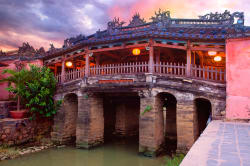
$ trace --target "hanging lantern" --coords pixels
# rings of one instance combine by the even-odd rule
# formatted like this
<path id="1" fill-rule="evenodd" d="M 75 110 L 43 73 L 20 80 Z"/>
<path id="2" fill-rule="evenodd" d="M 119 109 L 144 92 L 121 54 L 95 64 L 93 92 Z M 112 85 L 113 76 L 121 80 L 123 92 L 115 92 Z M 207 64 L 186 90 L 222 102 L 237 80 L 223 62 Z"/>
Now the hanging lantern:
<path id="1" fill-rule="evenodd" d="M 132 54 L 135 55 L 140 55 L 140 49 L 139 48 L 135 48 L 132 50 Z"/>
<path id="2" fill-rule="evenodd" d="M 208 51 L 208 55 L 213 56 L 214 56 L 218 53 L 215 51 Z"/>
<path id="3" fill-rule="evenodd" d="M 72 67 L 73 63 L 71 61 L 67 61 L 66 64 L 67 67 Z"/>
<path id="4" fill-rule="evenodd" d="M 215 56 L 214 59 L 214 61 L 219 62 L 223 59 L 222 58 L 221 56 Z"/>

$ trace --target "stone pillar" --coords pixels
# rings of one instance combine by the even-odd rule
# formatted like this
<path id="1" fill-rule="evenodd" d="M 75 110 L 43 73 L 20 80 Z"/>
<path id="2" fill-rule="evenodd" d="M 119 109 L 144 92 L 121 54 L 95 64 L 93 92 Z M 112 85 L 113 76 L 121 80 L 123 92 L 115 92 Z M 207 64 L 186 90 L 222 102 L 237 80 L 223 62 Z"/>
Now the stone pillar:
<path id="1" fill-rule="evenodd" d="M 84 148 L 88 149 L 103 143 L 104 141 L 104 125 L 103 104 L 103 98 L 102 98 L 98 96 L 97 95 L 84 93 L 78 97 L 78 115 L 76 131 L 76 146 L 79 148 Z"/>
<path id="2" fill-rule="evenodd" d="M 139 152 L 144 154 L 146 156 L 155 156 L 161 151 L 161 147 L 164 143 L 164 129 L 163 110 L 159 108 L 160 104 L 161 106 L 160 99 L 155 96 L 151 96 L 150 94 L 141 97 L 140 108 L 139 132 Z M 144 112 L 146 108 L 151 108 L 150 110 L 145 113 Z"/>
<path id="3" fill-rule="evenodd" d="M 188 41 L 187 44 L 187 53 L 186 60 L 187 58 L 186 65 L 186 76 L 190 77 L 191 75 L 191 58 L 192 58 L 191 54 L 190 41 Z"/>
<path id="4" fill-rule="evenodd" d="M 63 103 L 57 111 L 56 115 L 54 117 L 54 125 L 53 125 L 51 134 L 51 138 L 53 142 L 59 144 L 63 144 L 67 142 L 67 138 L 65 138 L 64 131 L 65 112 L 63 105 Z M 63 97 L 59 95 L 57 95 L 54 100 L 57 101 L 63 99 Z"/>
<path id="5" fill-rule="evenodd" d="M 60 144 L 64 144 L 70 142 L 74 140 L 76 136 L 76 129 L 77 109 L 78 109 L 77 102 L 77 95 L 75 94 L 69 94 L 65 96 L 62 104 L 56 115 L 54 116 L 54 120 L 53 131 L 51 132 L 52 140 L 56 143 Z M 54 99 L 57 100 L 59 99 Z"/>
<path id="6" fill-rule="evenodd" d="M 177 151 L 180 152 L 187 152 L 191 147 L 195 141 L 195 138 L 196 140 L 198 130 L 196 114 L 194 102 L 194 98 L 192 94 L 187 94 L 183 93 L 177 95 Z"/>

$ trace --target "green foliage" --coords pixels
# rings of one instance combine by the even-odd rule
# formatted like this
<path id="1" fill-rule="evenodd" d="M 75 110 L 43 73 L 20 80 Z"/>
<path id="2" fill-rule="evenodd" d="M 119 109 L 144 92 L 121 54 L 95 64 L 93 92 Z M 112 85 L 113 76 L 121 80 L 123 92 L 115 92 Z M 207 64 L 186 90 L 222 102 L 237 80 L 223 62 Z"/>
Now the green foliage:
<path id="1" fill-rule="evenodd" d="M 167 161 L 166 166 L 179 166 L 183 159 L 184 159 L 185 155 L 183 154 L 179 154 L 175 155 L 173 158 L 168 158 Z"/>
<path id="2" fill-rule="evenodd" d="M 11 92 L 16 95 L 15 96 L 19 98 L 21 95 L 22 91 L 25 87 L 26 86 L 26 82 L 31 79 L 30 75 L 28 70 L 22 69 L 19 71 L 17 71 L 9 69 L 5 69 L 3 72 L 3 74 L 8 74 L 8 77 L 4 78 L 5 79 L 0 80 L 0 82 L 8 82 L 10 83 L 8 87 L 9 88 L 5 88 L 10 92 Z M 18 99 L 18 111 L 19 109 L 20 102 Z"/>
<path id="3" fill-rule="evenodd" d="M 31 119 L 35 118 L 37 114 L 43 117 L 49 117 L 53 116 L 56 112 L 59 106 L 61 105 L 62 101 L 60 101 L 54 102 L 53 96 L 54 96 L 56 89 L 56 80 L 52 72 L 51 73 L 49 68 L 43 67 L 39 67 L 32 65 L 31 64 L 30 69 L 31 70 L 24 69 L 17 71 L 7 69 L 2 73 L 8 73 L 10 76 L 0 81 L 2 82 L 7 81 L 13 83 L 6 89 L 9 91 L 21 97 L 22 101 L 29 110 L 32 115 Z"/>
<path id="4" fill-rule="evenodd" d="M 144 115 L 145 113 L 150 111 L 151 109 L 152 111 L 152 106 L 149 105 L 148 104 L 141 115 Z"/>
<path id="5" fill-rule="evenodd" d="M 24 89 L 22 89 L 21 94 L 22 98 L 25 100 L 26 106 L 30 111 L 34 118 L 36 115 L 40 115 L 44 117 L 50 117 L 54 115 L 61 104 L 61 101 L 55 102 L 54 101 L 53 97 L 55 93 L 56 89 L 56 80 L 54 77 L 53 73 L 48 68 L 44 67 L 39 67 L 32 65 L 30 67 L 29 74 L 31 79 L 27 82 L 26 81 L 26 85 Z"/>

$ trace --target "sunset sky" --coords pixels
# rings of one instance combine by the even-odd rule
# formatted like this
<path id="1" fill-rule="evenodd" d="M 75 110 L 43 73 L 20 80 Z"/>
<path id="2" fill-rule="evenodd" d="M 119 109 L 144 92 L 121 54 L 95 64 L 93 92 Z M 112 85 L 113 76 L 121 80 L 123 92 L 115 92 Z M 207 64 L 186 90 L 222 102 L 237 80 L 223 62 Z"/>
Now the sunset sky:
<path id="1" fill-rule="evenodd" d="M 154 15 L 154 11 L 160 8 L 171 11 L 171 17 L 180 18 L 196 18 L 200 15 L 212 12 L 224 12 L 226 9 L 232 12 L 237 11 L 241 11 L 245 13 L 245 25 L 250 25 L 250 5 L 249 0 L 0 0 L 0 50 L 6 51 L 16 49 L 24 42 L 28 42 L 36 48 L 43 46 L 47 50 L 51 41 L 57 47 L 61 47 L 65 38 L 72 37 L 81 34 L 88 35 L 95 32 L 99 29 L 103 30 L 106 29 L 107 22 L 114 17 L 118 17 L 128 23 L 132 16 L 137 12 L 148 21 L 150 17 Z"/>

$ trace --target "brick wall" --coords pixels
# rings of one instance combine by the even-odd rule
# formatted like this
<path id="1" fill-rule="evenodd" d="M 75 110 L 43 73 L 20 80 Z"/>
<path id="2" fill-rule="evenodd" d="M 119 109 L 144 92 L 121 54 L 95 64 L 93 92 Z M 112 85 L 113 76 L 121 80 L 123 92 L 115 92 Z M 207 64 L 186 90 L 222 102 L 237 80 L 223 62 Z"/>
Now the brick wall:
<path id="1" fill-rule="evenodd" d="M 14 119 L 6 118 L 0 120 L 0 145 L 16 145 L 21 144 L 36 138 L 37 136 L 46 135 L 44 136 L 49 136 L 51 130 L 52 122 L 52 121 L 48 119 L 32 120 L 32 121 L 26 118 L 27 119 Z"/>

